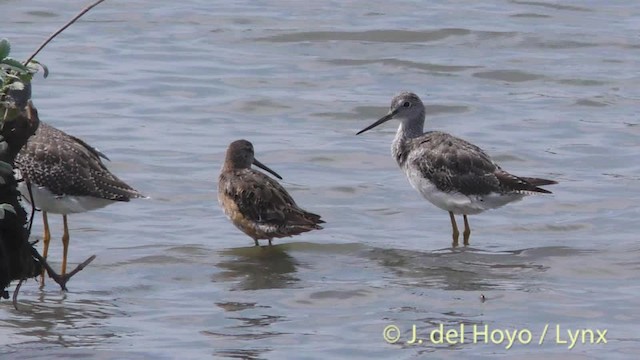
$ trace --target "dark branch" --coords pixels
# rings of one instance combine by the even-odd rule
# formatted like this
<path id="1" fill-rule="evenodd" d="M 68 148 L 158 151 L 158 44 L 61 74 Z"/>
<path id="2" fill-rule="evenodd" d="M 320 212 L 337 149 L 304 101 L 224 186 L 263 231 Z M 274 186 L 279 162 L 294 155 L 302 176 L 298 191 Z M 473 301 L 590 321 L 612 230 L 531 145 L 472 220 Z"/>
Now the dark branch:
<path id="1" fill-rule="evenodd" d="M 98 0 L 91 4 L 86 7 L 82 10 L 73 18 L 62 27 L 47 38 L 37 49 L 24 63 L 26 65 L 31 61 L 32 61 L 35 56 L 51 41 L 58 35 L 75 22 L 82 16 L 87 12 L 104 1 L 105 0 Z"/>
<path id="2" fill-rule="evenodd" d="M 22 279 L 21 279 L 16 286 L 12 298 L 12 302 L 15 309 L 18 310 L 17 299 L 19 291 L 24 280 Z"/>
<path id="3" fill-rule="evenodd" d="M 58 283 L 63 291 L 69 291 L 66 287 L 66 283 L 77 273 L 83 269 L 97 257 L 94 254 L 82 263 L 77 266 L 74 270 L 69 273 L 62 275 L 57 274 L 40 254 L 32 247 L 32 254 L 40 263 L 45 269 L 50 277 L 57 283 Z"/>

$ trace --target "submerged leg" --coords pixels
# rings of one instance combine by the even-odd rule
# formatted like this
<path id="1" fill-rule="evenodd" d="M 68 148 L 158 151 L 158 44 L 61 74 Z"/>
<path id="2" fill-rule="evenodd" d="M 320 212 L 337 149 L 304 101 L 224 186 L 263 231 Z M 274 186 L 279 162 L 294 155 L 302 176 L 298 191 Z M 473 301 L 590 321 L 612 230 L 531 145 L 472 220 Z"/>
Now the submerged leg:
<path id="1" fill-rule="evenodd" d="M 457 226 L 455 218 L 453 213 L 451 212 L 449 212 L 450 217 L 452 226 L 452 236 L 453 240 L 452 245 L 453 247 L 457 247 L 458 245 L 459 232 Z"/>
<path id="2" fill-rule="evenodd" d="M 48 249 L 50 242 L 51 237 L 50 232 L 50 230 L 48 222 L 47 213 L 44 211 L 42 211 L 43 219 L 44 230 L 43 243 L 43 252 L 42 256 L 45 260 L 47 259 Z M 41 277 L 41 286 L 44 286 L 45 280 L 45 270 L 43 267 Z"/>
<path id="3" fill-rule="evenodd" d="M 463 234 L 464 245 L 467 246 L 469 245 L 469 239 L 471 231 L 470 228 L 467 217 L 467 215 L 463 215 L 464 222 L 465 228 Z"/>
<path id="4" fill-rule="evenodd" d="M 67 256 L 68 252 L 69 240 L 69 235 L 67 221 L 67 215 L 63 215 L 63 219 L 64 231 L 62 239 L 63 247 L 63 258 L 61 274 L 62 275 L 64 276 L 66 272 Z"/>

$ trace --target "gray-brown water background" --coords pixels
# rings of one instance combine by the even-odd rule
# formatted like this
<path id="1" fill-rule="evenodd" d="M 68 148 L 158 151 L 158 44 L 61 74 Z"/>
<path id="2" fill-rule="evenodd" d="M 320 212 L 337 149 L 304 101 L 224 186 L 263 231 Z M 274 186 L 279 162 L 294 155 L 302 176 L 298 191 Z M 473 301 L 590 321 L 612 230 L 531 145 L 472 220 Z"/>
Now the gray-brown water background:
<path id="1" fill-rule="evenodd" d="M 110 156 L 110 170 L 152 198 L 70 216 L 72 265 L 96 253 L 97 259 L 70 282 L 65 295 L 51 282 L 42 290 L 31 280 L 22 287 L 17 312 L 8 300 L 0 302 L 0 357 L 30 359 L 59 358 L 246 358 L 250 359 L 391 358 L 467 358 L 628 359 L 640 350 L 639 140 L 640 70 L 640 3 L 629 1 L 234 1 L 124 1 L 108 0 L 66 31 L 37 56 L 52 71 L 49 79 L 35 78 L 33 99 L 43 120 L 84 139 Z M 471 218 L 471 248 L 451 250 L 449 216 L 419 197 L 392 160 L 389 149 L 397 124 L 391 123 L 357 137 L 353 134 L 386 113 L 391 97 L 400 90 L 414 90 L 428 106 L 427 128 L 447 131 L 482 146 L 507 170 L 519 175 L 558 179 L 551 196 L 537 196 Z M 300 205 L 325 217 L 325 230 L 275 242 L 281 245 L 267 252 L 251 248 L 252 241 L 226 221 L 216 202 L 216 180 L 227 144 L 240 137 L 253 141 L 258 158 L 286 178 L 284 183 Z M 85 5 L 84 1 L 2 1 L 0 35 L 11 40 L 13 57 L 25 59 L 41 41 Z M 446 329 L 475 324 L 493 329 L 531 330 L 531 344 L 462 343 L 406 345 L 412 325 L 423 336 L 442 324 Z M 577 344 L 572 350 L 554 340 L 555 324 L 564 329 L 607 329 L 607 344 Z M 61 217 L 50 216 L 54 228 L 50 259 L 57 269 L 61 258 Z M 392 346 L 383 340 L 382 330 L 393 323 L 403 332 L 401 340 Z M 31 234 L 34 240 L 43 236 L 40 215 Z M 553 327 L 542 345 L 537 340 L 546 324 Z"/>

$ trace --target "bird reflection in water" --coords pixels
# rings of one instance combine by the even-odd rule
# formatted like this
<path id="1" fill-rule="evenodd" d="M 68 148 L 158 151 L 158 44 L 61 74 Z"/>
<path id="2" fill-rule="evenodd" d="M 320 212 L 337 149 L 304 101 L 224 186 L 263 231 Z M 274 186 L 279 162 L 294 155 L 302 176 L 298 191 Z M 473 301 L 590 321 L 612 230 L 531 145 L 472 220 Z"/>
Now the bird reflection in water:
<path id="1" fill-rule="evenodd" d="M 264 247 L 237 248 L 225 250 L 222 254 L 232 258 L 218 263 L 218 267 L 225 270 L 214 277 L 214 281 L 227 281 L 240 280 L 235 290 L 250 290 L 284 288 L 292 288 L 299 279 L 293 275 L 297 272 L 298 261 L 286 252 L 289 244 L 284 244 Z"/>

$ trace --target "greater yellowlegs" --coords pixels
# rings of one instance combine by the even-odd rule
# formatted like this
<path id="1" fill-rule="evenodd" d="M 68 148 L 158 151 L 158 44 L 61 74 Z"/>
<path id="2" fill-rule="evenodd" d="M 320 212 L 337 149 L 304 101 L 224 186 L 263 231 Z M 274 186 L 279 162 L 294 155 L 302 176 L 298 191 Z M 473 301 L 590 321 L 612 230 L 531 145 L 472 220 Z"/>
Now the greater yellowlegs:
<path id="1" fill-rule="evenodd" d="M 16 177 L 25 181 L 19 182 L 18 188 L 24 198 L 37 208 L 42 210 L 44 229 L 43 244 L 44 242 L 43 257 L 46 258 L 51 237 L 46 213 L 62 214 L 63 218 L 64 233 L 62 237 L 63 247 L 62 276 L 66 273 L 69 238 L 67 215 L 97 209 L 118 201 L 128 201 L 133 198 L 145 197 L 111 173 L 99 158 L 108 159 L 105 155 L 82 140 L 70 135 L 41 121 L 38 129 L 18 154 L 15 161 L 17 172 Z"/>
<path id="2" fill-rule="evenodd" d="M 284 188 L 275 180 L 263 173 L 251 168 L 252 164 L 270 173 L 279 179 L 282 179 L 278 174 L 254 158 L 254 146 L 247 140 L 238 140 L 231 143 L 227 150 L 225 160 L 218 181 L 218 200 L 226 215 L 236 227 L 252 238 L 258 247 L 260 239 L 267 239 L 271 246 L 273 238 L 287 237 L 314 230 L 323 229 L 319 224 L 324 223 L 320 216 L 306 211 L 300 208 Z"/>
<path id="3" fill-rule="evenodd" d="M 393 157 L 404 172 L 412 186 L 434 205 L 449 212 L 452 228 L 453 246 L 457 246 L 459 234 L 454 214 L 463 215 L 465 227 L 464 232 L 464 245 L 468 245 L 471 230 L 466 215 L 477 214 L 488 209 L 493 209 L 521 199 L 526 195 L 534 193 L 552 193 L 537 186 L 556 184 L 553 180 L 515 176 L 503 170 L 480 148 L 466 141 L 443 132 L 435 131 L 423 132 L 425 117 L 425 108 L 418 95 L 408 92 L 402 92 L 393 98 L 387 115 L 357 133 L 360 134 L 392 119 L 400 120 L 400 124 L 391 148 Z"/>

